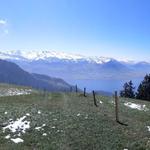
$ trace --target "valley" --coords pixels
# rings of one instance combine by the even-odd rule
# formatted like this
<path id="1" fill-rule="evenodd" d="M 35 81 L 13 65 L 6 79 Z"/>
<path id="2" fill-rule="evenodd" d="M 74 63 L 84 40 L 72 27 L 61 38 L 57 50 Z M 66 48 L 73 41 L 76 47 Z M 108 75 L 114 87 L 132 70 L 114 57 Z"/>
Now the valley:
<path id="1" fill-rule="evenodd" d="M 69 83 L 74 85 L 77 84 L 82 88 L 85 87 L 90 88 L 89 91 L 94 89 L 95 90 L 102 90 L 110 92 L 114 92 L 114 90 L 120 90 L 124 83 L 132 79 L 137 89 L 137 87 L 143 78 L 149 72 L 150 68 L 150 62 L 139 62 L 127 60 L 117 60 L 112 58 L 93 56 L 89 57 L 81 55 L 76 54 L 72 54 L 60 52 L 50 51 L 17 51 L 0 51 L 0 57 L 1 59 L 16 63 L 18 65 L 24 70 L 30 73 L 43 74 L 49 76 L 63 79 Z M 111 86 L 107 85 L 111 82 Z"/>

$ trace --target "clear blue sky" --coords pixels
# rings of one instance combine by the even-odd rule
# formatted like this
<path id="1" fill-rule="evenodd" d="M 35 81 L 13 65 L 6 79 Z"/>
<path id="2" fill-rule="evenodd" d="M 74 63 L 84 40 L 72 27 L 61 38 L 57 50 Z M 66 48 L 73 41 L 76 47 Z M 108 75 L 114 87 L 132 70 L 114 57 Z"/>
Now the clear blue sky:
<path id="1" fill-rule="evenodd" d="M 108 56 L 118 58 L 124 58 L 140 60 L 150 60 L 150 0 L 0 0 L 0 50 L 7 50 L 17 49 L 26 50 L 55 50 L 59 51 L 79 53 L 87 55 Z"/>

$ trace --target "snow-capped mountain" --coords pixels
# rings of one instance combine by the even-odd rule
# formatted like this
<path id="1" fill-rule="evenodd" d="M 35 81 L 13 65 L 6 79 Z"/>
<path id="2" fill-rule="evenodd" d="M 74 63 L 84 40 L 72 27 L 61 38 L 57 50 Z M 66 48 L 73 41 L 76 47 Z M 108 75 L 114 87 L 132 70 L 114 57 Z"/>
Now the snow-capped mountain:
<path id="1" fill-rule="evenodd" d="M 15 50 L 11 51 L 0 51 L 0 59 L 3 59 L 8 60 L 14 62 L 20 66 L 20 67 L 29 72 L 43 74 L 56 77 L 60 77 L 66 80 L 71 79 L 71 80 L 78 79 L 124 79 L 129 79 L 140 78 L 150 71 L 150 63 L 144 62 L 137 62 L 125 60 L 125 61 L 113 59 L 114 58 L 101 57 L 97 56 L 89 57 L 81 55 L 75 54 L 71 54 L 62 52 L 50 51 L 24 51 Z"/>
<path id="2" fill-rule="evenodd" d="M 95 63 L 100 64 L 108 62 L 115 59 L 111 58 L 101 57 L 87 57 L 82 55 L 76 54 L 66 53 L 62 52 L 50 51 L 22 51 L 16 50 L 12 50 L 10 51 L 1 51 L 0 54 L 0 58 L 3 59 L 21 60 L 36 61 L 41 60 L 52 61 L 50 62 L 55 61 L 59 59 L 59 60 L 68 61 L 72 61 L 76 62 L 81 61 L 86 61 L 90 63 Z"/>

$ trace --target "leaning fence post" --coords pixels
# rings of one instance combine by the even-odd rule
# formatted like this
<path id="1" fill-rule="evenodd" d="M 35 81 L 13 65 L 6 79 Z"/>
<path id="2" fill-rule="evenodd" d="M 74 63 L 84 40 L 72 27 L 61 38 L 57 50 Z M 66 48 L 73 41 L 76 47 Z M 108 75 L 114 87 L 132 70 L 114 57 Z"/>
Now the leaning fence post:
<path id="1" fill-rule="evenodd" d="M 95 92 L 93 89 L 93 96 L 94 104 L 97 108 L 98 106 L 96 102 L 95 93 Z"/>
<path id="2" fill-rule="evenodd" d="M 86 88 L 84 88 L 84 97 L 86 97 Z"/>
<path id="3" fill-rule="evenodd" d="M 119 113 L 118 102 L 118 98 L 117 91 L 115 91 L 115 109 L 116 121 L 119 122 L 119 118 L 118 111 Z"/>
<path id="4" fill-rule="evenodd" d="M 117 91 L 115 91 L 115 110 L 116 118 L 116 122 L 122 125 L 127 126 L 129 125 L 124 123 L 123 123 L 119 121 L 119 99 L 117 93 Z"/>

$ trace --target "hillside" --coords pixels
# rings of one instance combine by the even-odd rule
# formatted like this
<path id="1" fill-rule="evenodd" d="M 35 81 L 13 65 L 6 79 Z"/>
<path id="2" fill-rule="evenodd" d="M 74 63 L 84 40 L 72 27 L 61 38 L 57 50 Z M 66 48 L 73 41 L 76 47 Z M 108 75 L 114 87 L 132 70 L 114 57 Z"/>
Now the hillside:
<path id="1" fill-rule="evenodd" d="M 30 86 L 37 89 L 42 89 L 50 91 L 66 91 L 70 90 L 70 85 L 63 80 L 59 78 L 54 78 L 47 76 L 38 74 L 34 74 L 27 72 L 22 69 L 17 65 L 14 63 L 3 60 L 0 60 L 0 82 L 3 83 L 15 84 L 17 85 Z"/>
<path id="2" fill-rule="evenodd" d="M 128 124 L 128 126 L 123 126 L 115 122 L 114 111 L 114 100 L 112 97 L 96 96 L 99 107 L 95 107 L 93 104 L 93 99 L 92 95 L 87 95 L 89 96 L 83 98 L 81 94 L 71 93 L 43 93 L 40 92 L 27 95 L 4 97 L 0 97 L 0 121 L 1 125 L 0 130 L 0 149 L 5 150 L 3 149 L 12 150 L 10 149 L 21 150 L 26 149 L 30 150 L 34 149 L 41 150 L 39 149 L 46 150 L 50 149 L 57 150 L 101 150 L 122 150 L 126 149 L 131 150 L 146 150 L 150 149 L 150 144 L 149 140 L 150 132 L 150 103 L 144 101 L 128 99 L 120 99 L 120 112 L 119 116 L 121 122 Z"/>

